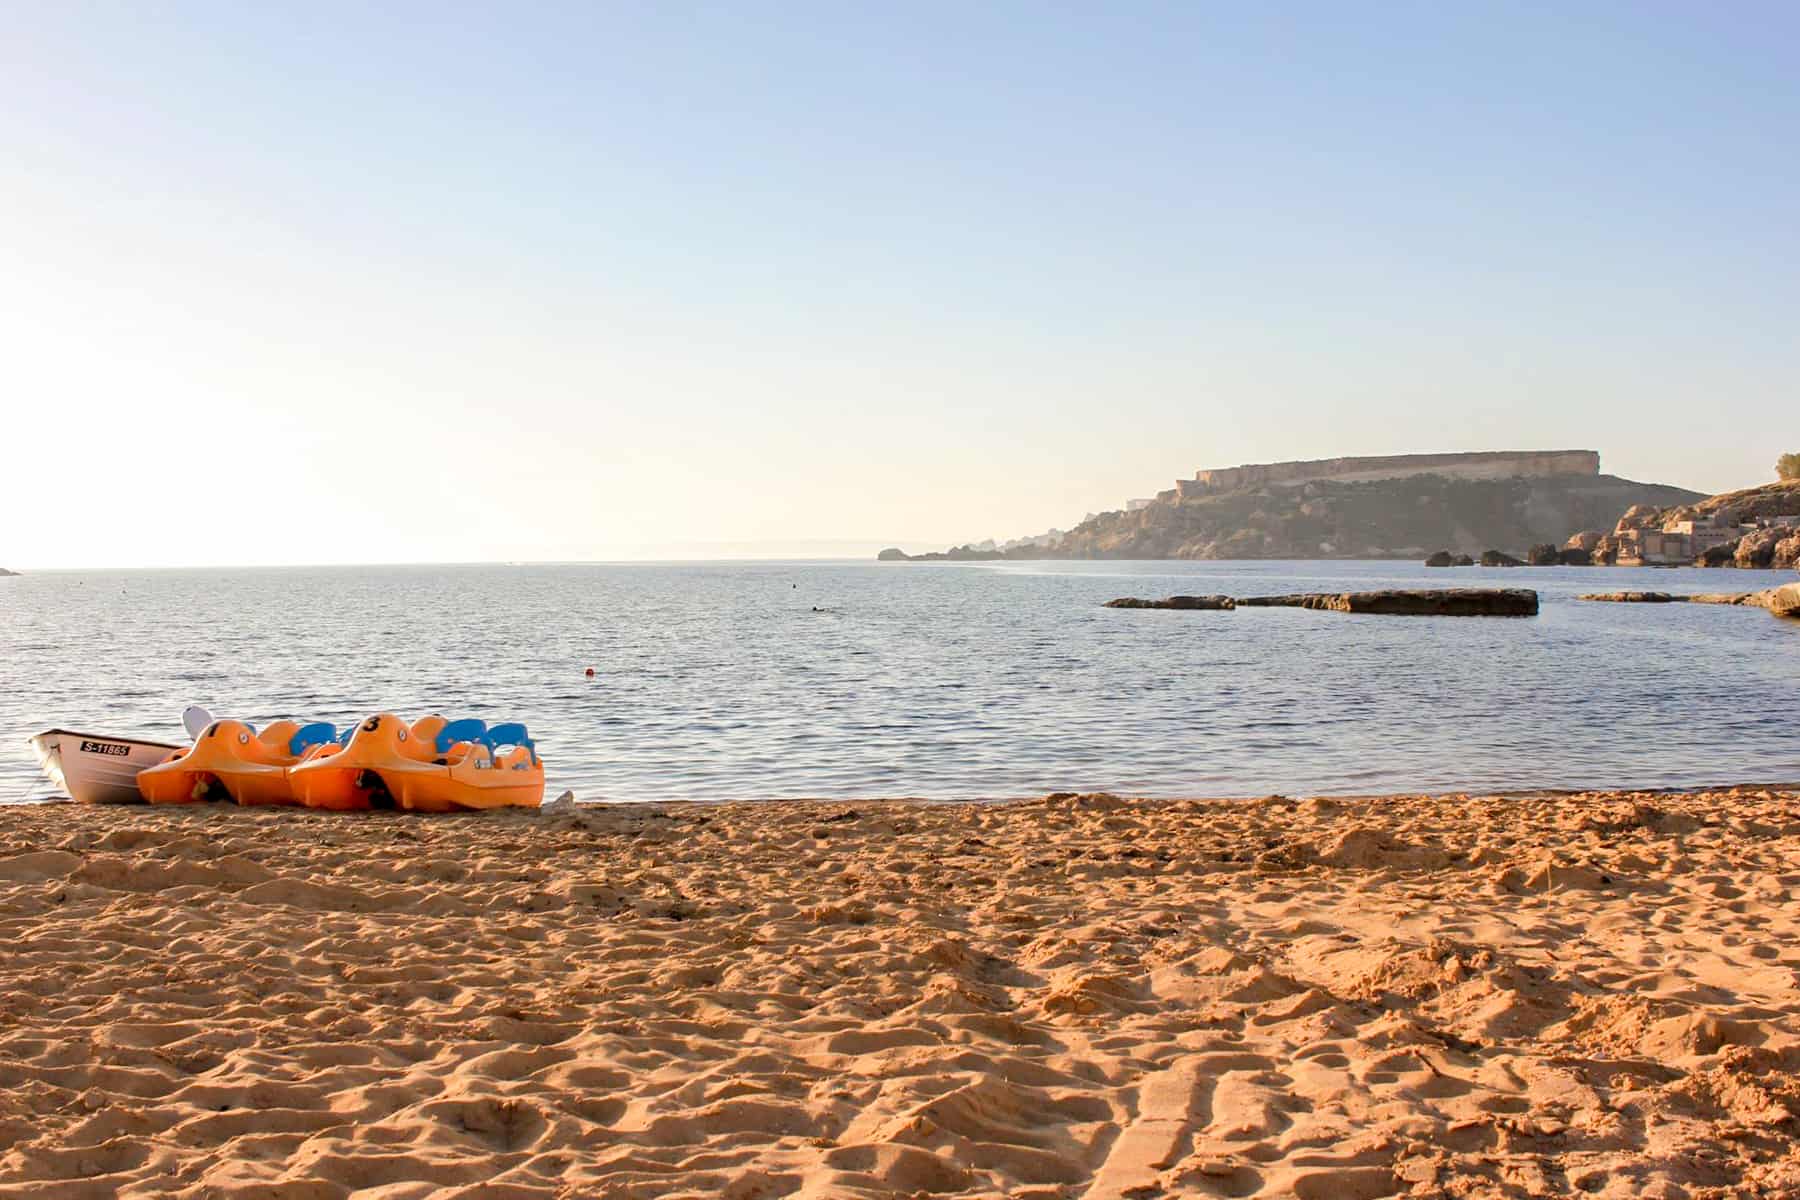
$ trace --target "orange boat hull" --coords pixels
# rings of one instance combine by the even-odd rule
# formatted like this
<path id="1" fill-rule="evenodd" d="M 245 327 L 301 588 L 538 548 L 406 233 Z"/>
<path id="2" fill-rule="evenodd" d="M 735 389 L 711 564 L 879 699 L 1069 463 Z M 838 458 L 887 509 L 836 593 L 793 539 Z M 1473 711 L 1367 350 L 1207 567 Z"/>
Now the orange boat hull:
<path id="1" fill-rule="evenodd" d="M 293 721 L 276 722 L 259 735 L 243 722 L 224 720 L 211 724 L 192 747 L 171 753 L 164 761 L 139 773 L 137 780 L 139 792 L 151 804 L 173 804 L 228 800 L 244 806 L 299 805 L 290 782 L 290 769 L 319 751 L 315 749 L 304 756 L 292 754 L 287 746 L 299 726 Z"/>
<path id="2" fill-rule="evenodd" d="M 517 807 L 536 808 L 541 804 L 544 786 L 543 766 L 530 749 L 521 746 L 496 756 L 484 744 L 458 743 L 440 755 L 432 743 L 444 720 L 430 716 L 410 727 L 394 714 L 382 714 L 361 724 L 341 750 L 318 754 L 288 772 L 294 800 L 309 807 L 338 811 L 358 811 L 379 808 L 438 813 Z"/>

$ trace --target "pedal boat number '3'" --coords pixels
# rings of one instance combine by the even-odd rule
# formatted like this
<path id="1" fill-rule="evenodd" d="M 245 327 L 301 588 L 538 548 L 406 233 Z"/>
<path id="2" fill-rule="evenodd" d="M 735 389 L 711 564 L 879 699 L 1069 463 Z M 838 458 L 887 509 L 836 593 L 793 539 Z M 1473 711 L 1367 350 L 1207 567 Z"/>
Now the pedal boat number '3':
<path id="1" fill-rule="evenodd" d="M 163 762 L 140 773 L 136 782 L 143 798 L 154 804 L 190 803 L 229 799 L 243 806 L 298 805 L 290 782 L 290 770 L 311 756 L 336 748 L 338 737 L 328 723 L 302 725 L 289 719 L 275 722 L 259 733 L 245 721 L 217 720 L 205 727 L 192 747 L 170 753 Z"/>
<path id="2" fill-rule="evenodd" d="M 316 755 L 292 769 L 290 776 L 295 797 L 306 806 L 340 811 L 390 807 L 426 813 L 514 807 L 536 808 L 542 803 L 544 769 L 523 724 L 487 725 L 477 719 L 451 721 L 433 714 L 409 726 L 396 715 L 384 713 L 364 720 L 341 749 Z"/>

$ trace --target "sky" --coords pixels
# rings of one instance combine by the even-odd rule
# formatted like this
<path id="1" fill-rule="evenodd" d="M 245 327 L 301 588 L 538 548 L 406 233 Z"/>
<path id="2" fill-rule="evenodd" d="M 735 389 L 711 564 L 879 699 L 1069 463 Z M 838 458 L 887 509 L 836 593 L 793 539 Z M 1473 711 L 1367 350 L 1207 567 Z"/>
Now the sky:
<path id="1" fill-rule="evenodd" d="M 1152 493 L 1203 467 L 1341 454 L 1591 447 L 1608 473 L 1716 492 L 1768 480 L 1777 453 L 1800 448 L 1800 7 L 1785 3 L 1003 3 L 37 4 L 0 3 L 0 565 L 22 568 L 857 554 L 1036 533 Z"/>

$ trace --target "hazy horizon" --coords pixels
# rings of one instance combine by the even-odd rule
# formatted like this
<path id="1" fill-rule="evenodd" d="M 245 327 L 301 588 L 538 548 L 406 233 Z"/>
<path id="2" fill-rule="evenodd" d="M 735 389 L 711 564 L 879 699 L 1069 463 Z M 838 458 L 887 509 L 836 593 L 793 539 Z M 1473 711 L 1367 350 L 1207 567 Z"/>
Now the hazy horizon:
<path id="1" fill-rule="evenodd" d="M 0 247 L 0 382 L 13 421 L 0 487 L 0 567 L 630 561 L 630 548 L 828 545 L 920 549 L 1062 529 L 1211 466 L 1366 454 L 1591 447 L 1606 473 L 1712 493 L 1770 480 L 1800 372 L 1796 227 L 1800 11 L 1774 4 L 1597 3 L 1566 11 L 1491 5 L 1233 10 L 1145 2 L 1101 11 L 933 4 L 869 11 L 806 3 L 715 10 L 543 4 L 503 12 L 453 4 L 49 8 L 0 14 L 0 213 L 16 235 Z"/>

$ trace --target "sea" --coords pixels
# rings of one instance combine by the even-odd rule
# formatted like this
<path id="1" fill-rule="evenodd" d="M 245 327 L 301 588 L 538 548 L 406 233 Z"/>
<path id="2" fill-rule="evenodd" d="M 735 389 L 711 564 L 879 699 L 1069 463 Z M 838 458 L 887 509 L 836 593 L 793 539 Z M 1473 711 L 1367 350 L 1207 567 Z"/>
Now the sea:
<path id="1" fill-rule="evenodd" d="M 286 717 L 346 724 L 378 712 L 526 721 L 547 765 L 547 799 L 569 789 L 582 801 L 844 798 L 1008 799 L 1069 790 L 1189 798 L 1800 782 L 1800 626 L 1745 607 L 1581 603 L 1590 590 L 1749 591 L 1795 580 L 1794 572 L 1599 568 L 1438 569 L 1386 561 L 878 563 L 862 561 L 713 562 L 44 572 L 0 579 L 0 802 L 49 798 L 25 739 L 48 726 L 179 742 L 186 704 L 259 724 Z M 1534 619 L 1405 618 L 1266 608 L 1219 612 L 1104 609 L 1111 597 L 1201 593 L 1252 594 L 1444 586 L 1535 587 L 1542 609 Z"/>

